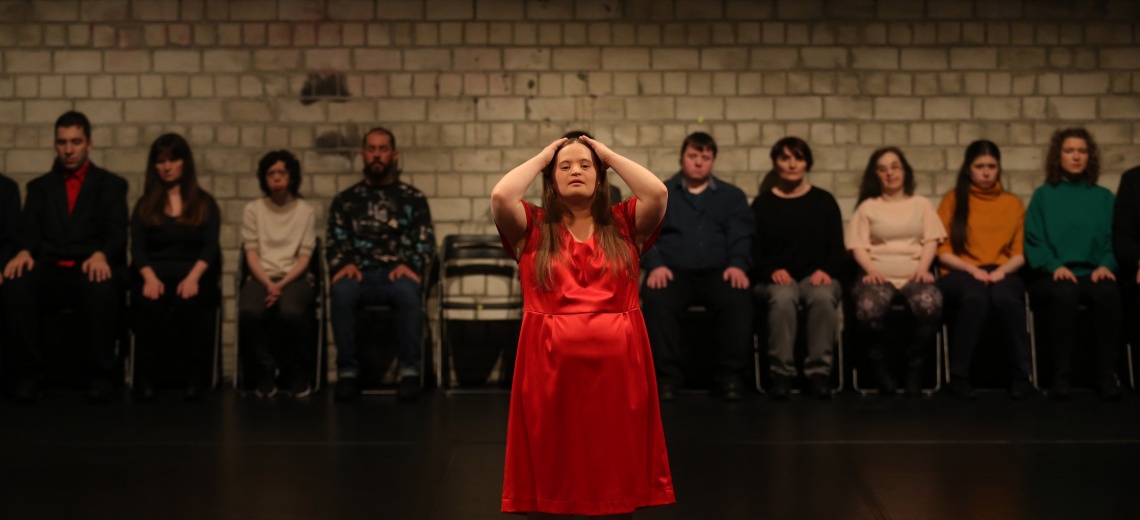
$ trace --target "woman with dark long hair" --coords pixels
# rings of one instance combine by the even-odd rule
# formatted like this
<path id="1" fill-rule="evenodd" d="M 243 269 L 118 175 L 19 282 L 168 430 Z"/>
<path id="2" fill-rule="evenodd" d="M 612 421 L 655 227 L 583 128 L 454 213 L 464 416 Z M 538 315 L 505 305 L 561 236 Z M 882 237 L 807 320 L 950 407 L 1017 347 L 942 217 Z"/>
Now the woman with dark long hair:
<path id="1" fill-rule="evenodd" d="M 949 230 L 949 239 L 940 245 L 938 255 L 944 273 L 938 284 L 955 315 L 950 336 L 950 375 L 949 390 L 954 396 L 969 399 L 974 396 L 970 381 L 971 355 L 980 338 L 983 325 L 991 311 L 996 316 L 1011 348 L 1014 371 L 1010 388 L 1011 396 L 1020 400 L 1030 391 L 1031 362 L 1024 303 L 1025 284 L 1016 272 L 1024 265 L 1023 240 L 1024 206 L 1019 198 L 1003 190 L 1001 182 L 1001 153 L 996 143 L 979 139 L 968 146 L 957 176 L 955 189 L 944 196 L 937 210 L 942 222 Z"/>
<path id="2" fill-rule="evenodd" d="M 1046 183 L 1035 190 L 1026 214 L 1024 246 L 1027 261 L 1039 278 L 1029 286 L 1034 308 L 1042 310 L 1048 341 L 1053 351 L 1054 371 L 1050 394 L 1055 398 L 1064 399 L 1070 395 L 1072 357 L 1077 341 L 1078 305 L 1084 303 L 1089 306 L 1095 347 L 1097 352 L 1098 388 L 1103 398 L 1118 399 L 1121 395 L 1116 369 L 1121 327 L 1121 299 L 1114 272 L 1117 266 L 1113 251 L 1112 232 L 1114 196 L 1108 189 L 1097 185 L 1100 162 L 1099 151 L 1091 135 L 1083 127 L 1057 130 L 1052 136 L 1046 159 Z"/>
<path id="3" fill-rule="evenodd" d="M 132 289 L 136 339 L 134 371 L 134 391 L 139 399 L 149 399 L 153 394 L 157 352 L 163 351 L 162 358 L 178 371 L 185 386 L 187 400 L 199 399 L 205 386 L 205 378 L 211 373 L 213 316 L 219 298 L 218 283 L 220 251 L 219 246 L 220 211 L 213 197 L 199 187 L 194 159 L 188 143 L 179 134 L 164 134 L 153 142 L 148 157 L 143 194 L 137 202 L 131 219 Z"/>
<path id="4" fill-rule="evenodd" d="M 913 170 L 901 150 L 893 146 L 877 149 L 871 156 L 863 174 L 857 207 L 846 231 L 846 248 L 851 251 L 863 274 L 855 283 L 852 289 L 857 321 L 867 343 L 866 348 L 872 374 L 880 391 L 890 395 L 898 389 L 885 358 L 885 337 L 886 319 L 892 300 L 901 293 L 916 321 L 907 349 L 905 391 L 909 396 L 920 393 L 925 354 L 941 322 L 942 296 L 930 270 L 938 245 L 947 236 L 932 204 L 923 196 L 914 196 L 915 182 Z"/>
<path id="5" fill-rule="evenodd" d="M 491 211 L 505 248 L 519 263 L 525 306 L 511 396 L 502 505 L 503 512 L 529 513 L 533 519 L 552 515 L 629 516 L 636 508 L 672 503 L 674 496 L 660 416 L 652 356 L 638 297 L 638 260 L 657 238 L 668 200 L 666 186 L 648 170 L 589 137 L 556 140 L 531 159 L 507 173 L 492 190 Z M 611 166 L 633 192 L 633 197 L 611 207 L 606 170 Z M 523 201 L 526 189 L 542 173 L 542 208 Z"/>
<path id="6" fill-rule="evenodd" d="M 762 184 L 760 193 L 751 205 L 756 224 L 752 245 L 753 266 L 749 278 L 756 282 L 753 292 L 758 304 L 768 308 L 768 355 L 771 377 L 769 394 L 776 399 L 786 399 L 797 373 L 794 353 L 800 304 L 807 315 L 807 354 L 802 366 L 807 382 L 806 394 L 823 399 L 830 398 L 834 340 L 836 335 L 838 306 L 841 292 L 837 277 L 845 257 L 842 217 L 837 202 L 830 193 L 808 183 L 807 176 L 813 164 L 812 151 L 805 141 L 796 137 L 786 137 L 776 142 L 769 151 L 773 168 Z"/>

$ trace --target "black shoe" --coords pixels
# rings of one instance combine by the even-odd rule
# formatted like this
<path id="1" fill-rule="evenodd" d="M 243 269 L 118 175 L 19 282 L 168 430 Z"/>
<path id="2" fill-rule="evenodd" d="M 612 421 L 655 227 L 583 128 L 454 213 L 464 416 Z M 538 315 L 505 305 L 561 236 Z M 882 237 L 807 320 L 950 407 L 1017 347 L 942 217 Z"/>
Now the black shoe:
<path id="1" fill-rule="evenodd" d="M 292 381 L 290 387 L 290 393 L 293 397 L 298 399 L 306 397 L 312 394 L 313 391 L 312 386 L 307 377 L 301 376 L 295 376 Z"/>
<path id="2" fill-rule="evenodd" d="M 110 381 L 105 378 L 99 377 L 92 380 L 89 386 L 86 396 L 88 403 L 95 404 L 103 404 L 111 401 L 112 387 Z"/>
<path id="3" fill-rule="evenodd" d="M 1106 401 L 1117 401 L 1122 399 L 1123 393 L 1119 383 L 1115 375 L 1102 377 L 1099 387 L 1099 393 L 1102 399 Z"/>
<path id="4" fill-rule="evenodd" d="M 397 390 L 397 399 L 401 401 L 415 401 L 418 397 L 421 391 L 420 384 L 420 376 L 402 376 L 400 379 Z"/>
<path id="5" fill-rule="evenodd" d="M 832 390 L 829 375 L 821 374 L 815 374 L 808 377 L 808 384 L 807 388 L 808 394 L 812 397 L 823 400 L 831 399 L 832 395 Z"/>
<path id="6" fill-rule="evenodd" d="M 274 397 L 277 393 L 276 380 L 276 371 L 272 369 L 268 369 L 263 372 L 259 380 L 255 393 L 258 398 L 267 399 Z"/>
<path id="7" fill-rule="evenodd" d="M 338 402 L 352 402 L 358 400 L 361 395 L 361 390 L 357 376 L 342 376 L 338 378 L 334 391 L 334 399 Z"/>
<path id="8" fill-rule="evenodd" d="M 154 397 L 154 385 L 148 380 L 139 380 L 133 385 L 132 394 L 135 399 L 139 401 L 151 401 Z"/>
<path id="9" fill-rule="evenodd" d="M 1050 395 L 1053 399 L 1060 400 L 1068 400 L 1071 396 L 1071 385 L 1069 376 L 1065 375 L 1057 375 L 1054 379 L 1050 391 Z"/>
<path id="10" fill-rule="evenodd" d="M 792 382 L 790 377 L 788 376 L 777 374 L 772 374 L 772 384 L 769 393 L 771 398 L 779 400 L 786 400 L 789 398 Z"/>
<path id="11" fill-rule="evenodd" d="M 658 397 L 661 402 L 671 402 L 676 400 L 676 386 L 671 383 L 660 383 L 658 387 Z"/>
<path id="12" fill-rule="evenodd" d="M 31 404 L 36 402 L 39 397 L 39 390 L 37 381 L 31 377 L 26 377 L 19 380 L 13 396 L 16 403 L 23 404 Z"/>
<path id="13" fill-rule="evenodd" d="M 1028 378 L 1021 376 L 1015 376 L 1010 387 L 1010 397 L 1015 400 L 1020 400 L 1024 399 L 1034 392 L 1034 390 Z"/>
<path id="14" fill-rule="evenodd" d="M 920 367 L 912 367 L 908 369 L 904 391 L 905 395 L 910 396 L 918 396 L 922 394 L 922 375 Z"/>
<path id="15" fill-rule="evenodd" d="M 742 385 L 739 381 L 728 381 L 720 384 L 718 390 L 719 397 L 725 401 L 732 402 L 741 400 L 743 396 Z"/>
<path id="16" fill-rule="evenodd" d="M 204 395 L 204 391 L 202 383 L 196 379 L 191 379 L 186 385 L 184 395 L 185 401 L 199 401 L 203 399 Z"/>
<path id="17" fill-rule="evenodd" d="M 976 395 L 971 385 L 967 379 L 952 377 L 948 384 L 947 388 L 951 396 L 965 400 L 974 400 Z"/>

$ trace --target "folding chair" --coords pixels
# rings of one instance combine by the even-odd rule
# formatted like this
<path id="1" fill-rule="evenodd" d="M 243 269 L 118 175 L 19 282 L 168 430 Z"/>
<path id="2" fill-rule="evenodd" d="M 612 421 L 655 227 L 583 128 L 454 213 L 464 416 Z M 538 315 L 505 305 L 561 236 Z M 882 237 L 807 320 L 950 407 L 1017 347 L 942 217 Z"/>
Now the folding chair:
<path id="1" fill-rule="evenodd" d="M 325 258 L 322 241 L 317 238 L 308 267 L 308 273 L 314 281 L 314 298 L 311 307 L 313 341 L 316 349 L 314 360 L 312 383 L 312 391 L 316 392 L 321 389 L 326 378 L 325 362 L 327 355 L 327 287 L 324 264 Z M 241 321 L 239 312 L 236 324 L 235 354 L 237 358 L 237 368 L 233 384 L 235 389 L 241 391 L 251 390 L 247 386 L 247 369 L 241 350 Z M 237 285 L 239 295 L 250 275 L 249 267 L 243 250 L 240 255 Z M 267 340 L 272 344 L 281 340 L 280 335 L 271 333 Z M 269 324 L 277 313 L 271 313 L 267 315 Z"/>
<path id="2" fill-rule="evenodd" d="M 1037 355 L 1037 339 L 1035 314 L 1032 308 L 1030 296 L 1027 291 L 1025 298 L 1026 304 L 1027 326 L 1029 330 L 1032 367 L 1032 380 L 1034 387 L 1040 392 L 1044 390 L 1038 374 L 1039 366 Z M 1129 330 L 1130 324 L 1124 319 L 1121 333 L 1124 338 L 1123 343 L 1124 352 L 1123 360 L 1129 384 L 1132 389 L 1136 389 L 1132 350 L 1132 343 Z M 1082 302 L 1077 308 L 1079 313 L 1086 313 L 1090 309 Z M 1120 376 L 1118 367 L 1118 377 Z"/>
<path id="3" fill-rule="evenodd" d="M 1034 338 L 1033 319 L 1033 315 L 1029 307 L 1029 298 L 1027 293 L 1024 298 L 1024 302 L 1026 314 L 1026 328 L 1029 335 L 1030 341 L 1029 347 L 1030 351 L 1030 362 L 1031 366 L 1030 381 L 1035 389 L 1040 390 L 1037 380 L 1037 353 Z M 943 380 L 947 382 L 951 380 L 951 370 L 948 327 L 948 322 L 942 326 L 943 335 L 946 339 L 941 343 L 943 360 L 945 360 L 944 367 Z M 1002 334 L 1002 342 L 1006 341 L 1004 334 Z"/>
<path id="4" fill-rule="evenodd" d="M 945 326 L 944 324 L 935 335 L 932 355 L 926 359 L 934 358 L 933 384 L 922 388 L 922 393 L 927 396 L 935 394 L 940 390 L 942 385 L 943 361 L 942 354 L 946 349 L 945 345 L 946 341 Z M 892 301 L 887 320 L 896 322 L 903 317 L 909 318 L 910 310 L 900 294 Z M 858 365 L 852 367 L 852 388 L 864 396 L 879 393 L 878 389 L 872 388 L 865 388 L 860 385 Z M 890 349 L 891 332 L 900 329 L 896 326 L 887 326 L 888 349 Z"/>
<path id="5" fill-rule="evenodd" d="M 517 264 L 503 248 L 500 238 L 495 235 L 448 235 L 444 240 L 439 265 L 439 299 L 434 350 L 435 372 L 440 385 L 447 393 L 491 393 L 508 391 L 520 332 L 523 304 Z"/>
<path id="6" fill-rule="evenodd" d="M 362 306 L 357 312 L 357 356 L 360 363 L 360 379 L 363 384 L 362 395 L 395 395 L 397 391 L 396 386 L 399 382 L 399 360 L 398 349 L 388 348 L 381 348 L 374 342 L 363 340 L 385 337 L 392 338 L 396 335 L 392 327 L 392 307 L 387 304 L 375 304 Z M 419 377 L 421 390 L 427 386 L 428 351 L 425 346 L 432 343 L 432 331 L 429 325 L 428 304 L 431 292 L 437 281 L 435 274 L 437 270 L 438 258 L 433 256 L 420 282 L 420 298 L 421 312 L 424 318 L 421 327 L 422 340 L 419 346 L 422 366 Z M 327 293 L 331 284 L 327 284 L 325 289 Z M 331 300 L 326 297 L 326 301 L 331 305 Z"/>

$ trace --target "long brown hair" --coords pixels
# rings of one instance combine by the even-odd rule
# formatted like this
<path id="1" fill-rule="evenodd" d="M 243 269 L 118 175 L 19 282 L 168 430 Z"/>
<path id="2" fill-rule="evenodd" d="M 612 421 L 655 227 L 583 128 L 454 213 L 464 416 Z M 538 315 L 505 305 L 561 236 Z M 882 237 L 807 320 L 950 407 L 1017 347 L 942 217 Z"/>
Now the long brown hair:
<path id="1" fill-rule="evenodd" d="M 555 152 L 554 157 L 542 170 L 543 188 L 542 200 L 545 216 L 541 226 L 535 264 L 536 283 L 540 289 L 550 290 L 552 280 L 552 265 L 561 259 L 560 247 L 562 238 L 563 221 L 568 211 L 558 196 L 552 174 L 560 151 L 570 144 L 579 143 L 588 149 L 597 175 L 597 183 L 591 208 L 591 214 L 594 221 L 594 231 L 599 247 L 594 253 L 607 259 L 607 267 L 602 271 L 633 279 L 636 272 L 636 259 L 629 246 L 634 238 L 620 231 L 615 224 L 611 210 L 610 192 L 606 172 L 601 166 L 602 162 L 592 147 L 577 138 L 572 138 L 563 143 Z"/>
<path id="2" fill-rule="evenodd" d="M 1096 185 L 1099 177 L 1100 158 L 1099 149 L 1091 135 L 1086 129 L 1078 127 L 1059 130 L 1052 134 L 1046 160 L 1046 182 L 1051 185 L 1057 185 L 1065 180 L 1065 171 L 1061 165 L 1061 151 L 1063 143 L 1067 138 L 1073 137 L 1083 139 L 1087 145 L 1088 157 L 1083 176 L 1086 183 L 1090 185 Z"/>
<path id="3" fill-rule="evenodd" d="M 856 207 L 867 199 L 878 197 L 882 195 L 882 186 L 877 173 L 879 159 L 887 153 L 892 153 L 897 156 L 904 170 L 904 179 L 903 190 L 905 194 L 909 196 L 913 195 L 915 188 L 914 171 L 901 150 L 893 145 L 875 150 L 870 157 L 863 174 Z"/>
<path id="4" fill-rule="evenodd" d="M 161 158 L 169 158 L 175 160 L 182 160 L 182 174 L 179 182 L 182 201 L 182 213 L 176 219 L 177 224 L 184 227 L 195 228 L 201 225 L 206 220 L 208 213 L 208 195 L 198 186 L 194 161 L 189 145 L 181 135 L 169 133 L 157 138 L 152 145 L 148 157 L 145 177 L 144 192 L 135 206 L 135 214 L 146 227 L 160 227 L 163 221 L 167 199 L 167 187 L 158 174 L 156 163 Z"/>
<path id="5" fill-rule="evenodd" d="M 955 207 L 951 221 L 949 232 L 952 251 L 959 256 L 966 252 L 967 243 L 970 188 L 972 184 L 970 173 L 972 165 L 979 157 L 988 156 L 992 157 L 998 162 L 998 171 L 995 180 L 1000 183 L 1001 175 L 1001 153 L 999 147 L 990 140 L 976 140 L 967 147 L 962 164 L 957 177 L 955 189 Z"/>

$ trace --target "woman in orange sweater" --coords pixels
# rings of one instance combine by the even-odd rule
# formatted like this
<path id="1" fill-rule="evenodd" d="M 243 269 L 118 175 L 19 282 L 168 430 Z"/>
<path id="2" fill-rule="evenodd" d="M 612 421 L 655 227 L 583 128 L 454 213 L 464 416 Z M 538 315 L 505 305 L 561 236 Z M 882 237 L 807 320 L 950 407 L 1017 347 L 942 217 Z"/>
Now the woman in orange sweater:
<path id="1" fill-rule="evenodd" d="M 972 353 L 980 337 L 983 324 L 992 310 L 1012 347 L 1014 371 L 1010 392 L 1014 398 L 1020 399 L 1030 392 L 1030 354 L 1024 302 L 1025 285 L 1016 272 L 1026 263 L 1023 254 L 1023 228 L 1025 209 L 1019 198 L 1003 190 L 1000 181 L 1000 149 L 989 140 L 978 140 L 968 146 L 958 174 L 956 188 L 943 197 L 938 213 L 951 238 L 939 246 L 938 256 L 945 273 L 938 283 L 954 317 L 950 337 L 950 392 L 957 397 L 969 399 L 974 395 L 969 380 Z"/>

